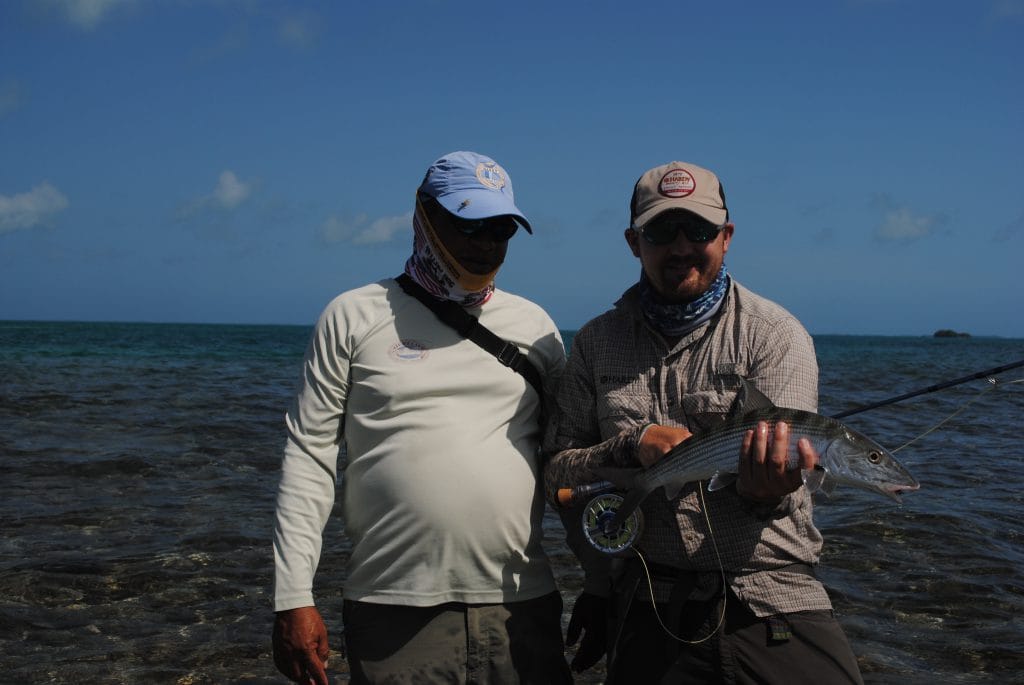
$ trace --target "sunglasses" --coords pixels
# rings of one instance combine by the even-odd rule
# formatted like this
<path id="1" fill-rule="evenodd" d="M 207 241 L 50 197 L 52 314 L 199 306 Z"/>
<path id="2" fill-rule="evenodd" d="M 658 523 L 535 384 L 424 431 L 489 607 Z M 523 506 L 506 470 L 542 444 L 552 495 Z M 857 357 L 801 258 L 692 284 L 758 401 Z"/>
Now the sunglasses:
<path id="1" fill-rule="evenodd" d="M 503 242 L 511 239 L 518 229 L 518 223 L 510 216 L 493 217 L 482 219 L 463 219 L 446 212 L 447 216 L 445 218 L 451 226 L 464 235 L 469 236 L 477 236 L 485 233 L 492 242 Z"/>
<path id="2" fill-rule="evenodd" d="M 640 234 L 652 245 L 661 246 L 675 242 L 680 231 L 686 236 L 687 240 L 693 243 L 706 243 L 714 240 L 724 228 L 726 224 L 719 225 L 694 217 L 669 216 L 656 218 L 639 230 Z"/>
<path id="3" fill-rule="evenodd" d="M 482 219 L 464 219 L 449 212 L 434 198 L 420 194 L 417 198 L 429 216 L 436 220 L 446 221 L 450 226 L 462 234 L 468 236 L 476 236 L 484 233 L 492 242 L 503 242 L 511 239 L 518 229 L 518 224 L 512 216 L 491 217 Z"/>

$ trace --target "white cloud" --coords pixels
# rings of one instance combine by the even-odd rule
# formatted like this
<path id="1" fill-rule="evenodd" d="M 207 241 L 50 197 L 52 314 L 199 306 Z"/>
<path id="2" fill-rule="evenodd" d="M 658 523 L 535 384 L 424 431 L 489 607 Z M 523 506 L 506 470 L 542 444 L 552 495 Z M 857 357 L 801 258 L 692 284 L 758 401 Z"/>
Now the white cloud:
<path id="1" fill-rule="evenodd" d="M 874 208 L 881 212 L 882 218 L 874 231 L 875 238 L 882 241 L 909 243 L 936 235 L 943 231 L 948 219 L 942 213 L 924 214 L 915 213 L 887 193 L 880 193 L 872 198 L 871 203 Z"/>
<path id="2" fill-rule="evenodd" d="M 905 208 L 900 208 L 887 211 L 884 216 L 882 222 L 876 230 L 875 234 L 879 239 L 890 241 L 908 242 L 927 237 L 934 232 L 936 224 L 935 218 L 927 216 L 915 215 Z"/>
<path id="3" fill-rule="evenodd" d="M 404 215 L 379 219 L 375 220 L 367 227 L 357 233 L 353 240 L 354 244 L 371 244 L 391 241 L 396 234 L 403 233 L 407 230 L 411 230 L 412 220 L 412 211 Z"/>
<path id="4" fill-rule="evenodd" d="M 126 6 L 135 0 L 48 0 L 48 4 L 56 9 L 71 23 L 84 30 L 92 30 L 101 22 L 108 13 L 117 7 Z"/>
<path id="5" fill-rule="evenodd" d="M 252 194 L 251 184 L 241 181 L 233 171 L 227 169 L 220 174 L 217 184 L 211 193 L 192 200 L 181 206 L 178 211 L 179 219 L 190 219 L 200 214 L 221 211 L 231 211 L 239 207 Z"/>
<path id="6" fill-rule="evenodd" d="M 319 232 L 321 238 L 324 242 L 331 243 L 344 242 L 349 241 L 354 232 L 350 224 L 334 216 L 330 216 L 322 225 Z M 365 216 L 361 216 L 356 219 L 355 223 L 357 224 L 365 220 Z"/>
<path id="7" fill-rule="evenodd" d="M 0 194 L 0 234 L 11 232 L 21 229 L 29 229 L 44 224 L 49 217 L 64 210 L 69 204 L 67 198 L 58 190 L 46 181 L 35 187 L 29 192 L 8 197 Z"/>
<path id="8" fill-rule="evenodd" d="M 361 215 L 352 221 L 346 221 L 333 216 L 327 219 L 321 227 L 319 236 L 327 243 L 349 242 L 356 245 L 365 245 L 383 243 L 392 241 L 398 235 L 410 232 L 412 225 L 412 211 L 402 215 L 377 219 L 369 222 L 365 215 Z"/>
<path id="9" fill-rule="evenodd" d="M 232 171 L 227 170 L 221 173 L 217 186 L 213 193 L 212 198 L 215 202 L 225 209 L 231 210 L 240 205 L 249 195 L 251 191 L 249 185 L 241 182 Z"/>

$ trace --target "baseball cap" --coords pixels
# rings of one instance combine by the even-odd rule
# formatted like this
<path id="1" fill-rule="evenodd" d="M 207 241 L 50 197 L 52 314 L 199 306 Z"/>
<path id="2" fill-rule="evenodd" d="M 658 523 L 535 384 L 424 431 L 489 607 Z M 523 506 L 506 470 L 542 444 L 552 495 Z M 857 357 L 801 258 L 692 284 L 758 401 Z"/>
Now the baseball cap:
<path id="1" fill-rule="evenodd" d="M 456 151 L 441 157 L 429 167 L 419 190 L 433 197 L 451 214 L 466 219 L 484 219 L 496 216 L 510 215 L 529 232 L 533 232 L 523 213 L 515 205 L 511 180 L 507 172 L 491 158 L 474 152 Z"/>
<path id="2" fill-rule="evenodd" d="M 714 173 L 696 165 L 684 162 L 670 162 L 647 171 L 636 183 L 631 201 L 631 227 L 636 228 L 642 227 L 660 213 L 673 209 L 689 210 L 717 226 L 728 221 L 728 211 L 721 183 Z"/>

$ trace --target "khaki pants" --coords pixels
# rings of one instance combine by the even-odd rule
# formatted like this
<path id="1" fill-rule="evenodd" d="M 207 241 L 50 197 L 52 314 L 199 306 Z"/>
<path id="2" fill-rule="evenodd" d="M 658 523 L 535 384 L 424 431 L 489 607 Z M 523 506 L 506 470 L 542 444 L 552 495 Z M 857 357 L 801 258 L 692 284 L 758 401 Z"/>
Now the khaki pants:
<path id="1" fill-rule="evenodd" d="M 376 683 L 533 684 L 541 685 L 571 683 L 572 679 L 565 657 L 561 629 L 562 602 L 557 592 L 535 599 L 504 604 L 484 605 L 451 603 L 430 607 L 414 607 L 345 601 L 343 605 L 344 632 L 352 683 Z"/>

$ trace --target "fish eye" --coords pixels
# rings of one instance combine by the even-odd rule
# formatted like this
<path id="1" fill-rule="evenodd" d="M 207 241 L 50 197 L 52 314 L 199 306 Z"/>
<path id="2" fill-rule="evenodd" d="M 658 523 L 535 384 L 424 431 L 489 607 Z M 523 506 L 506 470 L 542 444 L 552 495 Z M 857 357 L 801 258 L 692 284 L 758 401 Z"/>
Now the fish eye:
<path id="1" fill-rule="evenodd" d="M 881 453 L 877 451 L 873 451 L 868 454 L 868 460 L 873 464 L 878 464 L 881 460 Z"/>

